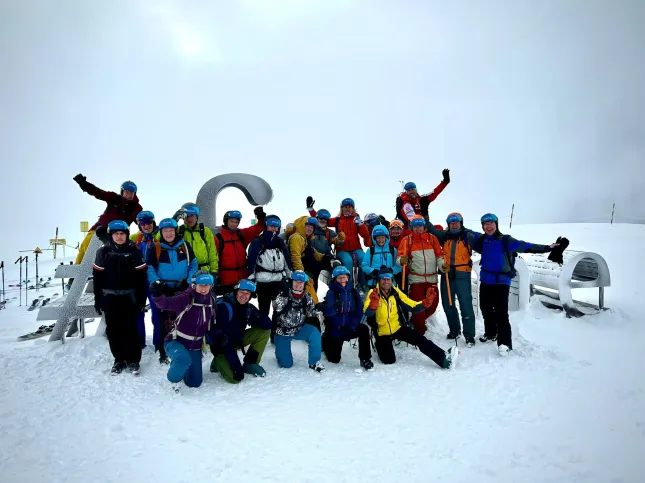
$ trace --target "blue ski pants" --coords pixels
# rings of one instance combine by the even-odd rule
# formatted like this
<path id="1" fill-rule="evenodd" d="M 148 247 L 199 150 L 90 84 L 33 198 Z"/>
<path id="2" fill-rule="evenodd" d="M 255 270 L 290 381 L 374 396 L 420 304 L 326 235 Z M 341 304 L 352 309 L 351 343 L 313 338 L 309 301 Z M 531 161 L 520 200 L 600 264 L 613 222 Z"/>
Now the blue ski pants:
<path id="1" fill-rule="evenodd" d="M 308 342 L 308 364 L 313 365 L 321 359 L 321 334 L 319 329 L 309 324 L 304 324 L 294 336 L 284 336 L 275 334 L 274 338 L 275 352 L 276 357 L 279 367 L 285 368 L 289 368 L 293 366 L 293 357 L 291 349 L 291 344 L 292 340 L 303 340 Z"/>
<path id="2" fill-rule="evenodd" d="M 352 254 L 357 254 L 357 259 L 359 278 L 359 283 L 364 286 L 363 280 L 363 276 L 361 268 L 362 262 L 365 255 L 364 250 L 358 249 L 352 252 L 340 251 L 336 251 L 336 256 L 339 261 L 349 270 L 350 274 L 349 283 L 352 284 L 353 282 L 353 261 Z"/>
<path id="3" fill-rule="evenodd" d="M 165 342 L 164 346 L 167 356 L 172 360 L 167 375 L 168 380 L 173 383 L 178 383 L 183 379 L 184 383 L 189 387 L 198 387 L 203 383 L 202 364 L 202 351 L 198 350 L 190 351 L 178 341 L 174 340 Z"/>

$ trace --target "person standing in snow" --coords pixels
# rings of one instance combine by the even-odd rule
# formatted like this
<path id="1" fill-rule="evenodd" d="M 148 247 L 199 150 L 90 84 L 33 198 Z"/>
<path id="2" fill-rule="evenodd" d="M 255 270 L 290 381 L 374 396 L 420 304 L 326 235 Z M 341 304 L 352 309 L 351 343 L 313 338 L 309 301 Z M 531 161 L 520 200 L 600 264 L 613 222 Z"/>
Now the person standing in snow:
<path id="1" fill-rule="evenodd" d="M 389 241 L 389 233 L 386 227 L 382 225 L 376 225 L 372 231 L 372 243 L 370 247 L 366 249 L 361 268 L 367 281 L 367 289 L 372 288 L 377 284 L 378 280 L 379 268 L 386 267 L 392 268 L 395 275 L 402 271 L 400 266 L 396 265 L 397 253 L 396 248 L 390 246 Z"/>
<path id="2" fill-rule="evenodd" d="M 448 339 L 455 339 L 461 335 L 461 325 L 458 311 L 454 302 L 458 299 L 463 325 L 463 334 L 468 347 L 472 347 L 475 343 L 475 316 L 472 301 L 472 285 L 471 281 L 472 263 L 472 246 L 475 240 L 476 236 L 464 228 L 462 214 L 454 212 L 448 215 L 447 220 L 448 230 L 439 230 L 430 221 L 426 225 L 429 232 L 436 236 L 442 246 L 444 255 L 443 272 L 441 276 L 441 295 L 442 305 L 447 318 L 449 328 Z"/>
<path id="3" fill-rule="evenodd" d="M 147 254 L 151 247 L 154 249 L 155 244 L 159 244 L 157 240 L 159 231 L 156 225 L 154 214 L 150 211 L 141 211 L 135 219 L 140 231 L 137 233 L 130 235 L 130 241 L 134 242 L 137 248 L 141 251 L 143 260 L 147 260 Z M 138 316 L 137 327 L 140 338 L 140 342 L 142 349 L 146 347 L 145 316 L 145 312 L 141 311 Z M 153 326 L 159 324 L 159 312 L 151 297 L 149 290 L 147 288 L 147 296 L 150 301 L 150 307 L 153 324 Z"/>
<path id="4" fill-rule="evenodd" d="M 114 375 L 121 373 L 126 368 L 135 375 L 139 374 L 141 354 L 141 349 L 137 327 L 137 315 L 145 307 L 146 293 L 146 265 L 139 250 L 134 243 L 128 240 L 129 226 L 124 220 L 114 220 L 108 224 L 107 233 L 110 238 L 106 244 L 98 249 L 93 268 L 94 298 L 95 310 L 100 315 L 104 312 L 106 327 L 106 333 L 114 360 L 111 372 Z"/>
<path id="5" fill-rule="evenodd" d="M 404 185 L 404 192 L 400 193 L 396 200 L 396 217 L 402 221 L 406 227 L 415 215 L 421 215 L 427 222 L 429 214 L 429 206 L 447 186 L 450 182 L 449 168 L 442 171 L 443 179 L 435 189 L 431 193 L 419 196 L 415 182 L 409 182 Z"/>
<path id="6" fill-rule="evenodd" d="M 295 230 L 288 239 L 288 248 L 291 260 L 291 265 L 294 270 L 304 271 L 308 276 L 306 291 L 310 294 L 314 301 L 314 303 L 318 303 L 316 284 L 317 280 L 314 280 L 314 275 L 318 276 L 324 265 L 324 255 L 314 248 L 313 244 L 315 237 L 314 233 L 318 225 L 318 220 L 314 217 L 309 217 L 305 220 L 304 229 L 300 230 L 297 224 Z"/>
<path id="7" fill-rule="evenodd" d="M 426 320 L 435 313 L 438 303 L 438 273 L 443 267 L 443 254 L 438 239 L 433 235 L 426 232 L 425 220 L 419 214 L 411 219 L 410 226 L 412 233 L 400 242 L 397 257 L 397 265 L 404 267 L 403 277 L 407 276 L 409 284 L 408 295 L 413 299 L 422 299 L 429 289 L 436 295 L 432 299 L 434 303 L 423 311 L 419 311 L 413 315 L 412 320 L 415 330 L 422 335 L 426 333 Z"/>
<path id="8" fill-rule="evenodd" d="M 309 351 L 308 360 L 309 368 L 317 372 L 321 372 L 325 369 L 320 361 L 321 357 L 321 335 L 314 302 L 310 294 L 305 291 L 305 285 L 308 280 L 307 274 L 297 270 L 291 273 L 291 284 L 273 302 L 273 324 L 275 328 L 274 344 L 276 358 L 280 368 L 290 368 L 293 364 L 293 357 L 291 349 L 291 340 L 304 340 L 308 342 Z"/>
<path id="9" fill-rule="evenodd" d="M 258 377 L 265 377 L 266 372 L 260 364 L 265 348 L 270 337 L 271 321 L 267 315 L 261 312 L 249 302 L 256 294 L 256 284 L 248 279 L 242 279 L 236 286 L 232 293 L 226 295 L 218 301 L 216 324 L 209 332 L 208 340 L 214 357 L 210 367 L 211 372 L 218 372 L 227 382 L 235 384 L 243 380 L 245 373 Z M 240 348 L 245 355 L 241 365 L 237 352 Z"/>
<path id="10" fill-rule="evenodd" d="M 178 235 L 178 224 L 173 218 L 162 219 L 159 225 L 161 236 L 159 243 L 155 245 L 155 250 L 149 250 L 147 256 L 148 274 L 149 285 L 157 281 L 162 281 L 163 295 L 170 296 L 189 287 L 195 274 L 198 270 L 197 262 L 191 246 Z M 154 327 L 153 340 L 156 349 L 159 353 L 159 361 L 163 364 L 169 363 L 164 346 L 165 337 L 172 326 L 172 321 L 176 318 L 176 313 L 164 310 L 160 312 L 159 325 Z"/>
<path id="11" fill-rule="evenodd" d="M 402 326 L 402 311 L 405 310 L 414 312 L 421 311 L 436 304 L 434 300 L 437 296 L 434 291 L 428 289 L 423 300 L 419 302 L 410 299 L 392 284 L 393 278 L 392 269 L 384 268 L 379 271 L 379 285 L 368 292 L 363 308 L 368 323 L 374 331 L 376 349 L 380 360 L 385 364 L 392 364 L 396 362 L 396 357 L 393 346 L 393 340 L 400 340 L 417 346 L 422 353 L 434 361 L 441 368 L 451 368 L 456 359 L 458 352 L 456 345 L 446 351 L 443 350 L 410 327 Z"/>
<path id="12" fill-rule="evenodd" d="M 203 383 L 202 364 L 202 346 L 204 338 L 213 320 L 216 301 L 212 291 L 214 283 L 214 277 L 206 271 L 198 271 L 190 287 L 171 296 L 164 295 L 164 286 L 160 280 L 153 282 L 150 287 L 154 300 L 160 309 L 171 313 L 178 314 L 172 321 L 171 327 L 164 339 L 164 349 L 171 362 L 167 375 L 168 380 L 173 384 L 177 384 L 183 381 L 187 387 L 198 387 Z"/>
<path id="13" fill-rule="evenodd" d="M 199 221 L 200 208 L 195 204 L 185 204 L 179 212 L 178 216 L 184 220 L 184 224 L 178 227 L 178 233 L 184 240 L 190 244 L 195 254 L 199 270 L 205 271 L 211 274 L 214 279 L 214 290 L 217 286 L 218 276 L 218 255 L 212 230 Z"/>
<path id="14" fill-rule="evenodd" d="M 505 357 L 512 348 L 512 336 L 508 310 L 508 300 L 511 281 L 515 274 L 514 265 L 515 253 L 544 253 L 551 252 L 548 258 L 558 263 L 562 263 L 562 253 L 570 242 L 565 238 L 560 238 L 554 243 L 550 245 L 540 245 L 517 240 L 508 235 L 503 235 L 498 229 L 498 216 L 489 213 L 482 216 L 481 222 L 484 233 L 478 233 L 471 230 L 466 230 L 475 236 L 472 246 L 473 250 L 481 254 L 480 287 L 480 306 L 484 320 L 485 328 L 485 333 L 479 340 L 484 343 L 490 340 L 497 340 L 499 354 Z"/>
<path id="15" fill-rule="evenodd" d="M 241 212 L 234 210 L 226 212 L 223 219 L 223 224 L 220 230 L 214 237 L 219 258 L 219 284 L 217 288 L 217 294 L 222 295 L 232 292 L 239 281 L 248 277 L 246 250 L 251 241 L 261 234 L 265 227 L 265 221 L 266 215 L 262 207 L 258 206 L 253 210 L 259 223 L 240 230 L 239 225 L 242 218 Z"/>
<path id="16" fill-rule="evenodd" d="M 137 194 L 137 187 L 135 183 L 131 181 L 126 181 L 122 183 L 119 194 L 109 191 L 103 191 L 87 181 L 86 177 L 81 174 L 77 174 L 73 179 L 79 186 L 82 190 L 95 198 L 106 203 L 106 207 L 96 223 L 92 226 L 79 246 L 79 250 L 74 264 L 80 264 L 82 261 L 94 234 L 101 228 L 97 234 L 102 241 L 105 241 L 105 232 L 110 221 L 121 220 L 126 222 L 130 226 L 136 219 L 137 214 L 142 211 Z M 67 286 L 68 291 L 71 287 L 73 279 L 69 279 Z"/>
<path id="17" fill-rule="evenodd" d="M 291 258 L 284 241 L 278 237 L 281 226 L 281 219 L 275 215 L 268 215 L 265 220 L 266 230 L 250 244 L 248 255 L 248 280 L 254 281 L 257 285 L 258 309 L 268 316 L 272 300 L 279 294 L 283 286 L 283 282 L 289 278 L 292 270 Z"/>
<path id="18" fill-rule="evenodd" d="M 371 245 L 371 239 L 367 228 L 355 210 L 355 201 L 350 198 L 346 198 L 341 201 L 340 208 L 341 211 L 337 217 L 329 219 L 328 225 L 336 229 L 339 235 L 342 233 L 345 238 L 344 242 L 340 245 L 336 247 L 336 255 L 340 262 L 350 271 L 350 283 L 354 283 L 353 277 L 354 259 L 356 260 L 359 277 L 363 278 L 360 269 L 363 259 L 364 254 L 361 242 L 358 235 L 364 240 L 366 246 Z M 315 200 L 311 199 L 311 204 L 308 203 L 307 209 L 312 217 L 315 217 L 317 214 L 313 206 Z M 360 279 L 357 283 L 362 284 Z"/>
<path id="19" fill-rule="evenodd" d="M 361 324 L 362 316 L 362 300 L 358 290 L 349 284 L 349 271 L 343 266 L 339 266 L 333 269 L 331 282 L 324 301 L 319 304 L 325 318 L 325 331 L 322 336 L 322 350 L 330 363 L 340 363 L 343 344 L 347 341 L 358 338 L 358 354 L 361 367 L 369 371 L 374 367 L 371 358 L 370 335 L 368 325 Z"/>

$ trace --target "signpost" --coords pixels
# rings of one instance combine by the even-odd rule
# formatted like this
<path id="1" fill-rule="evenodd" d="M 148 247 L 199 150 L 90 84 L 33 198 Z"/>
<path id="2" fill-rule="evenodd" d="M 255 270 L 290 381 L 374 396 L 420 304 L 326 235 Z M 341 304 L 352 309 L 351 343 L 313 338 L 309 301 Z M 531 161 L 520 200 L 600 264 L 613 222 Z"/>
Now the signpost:
<path id="1" fill-rule="evenodd" d="M 86 235 L 89 230 L 89 223 L 86 221 L 81 221 L 80 224 L 80 231 Z"/>

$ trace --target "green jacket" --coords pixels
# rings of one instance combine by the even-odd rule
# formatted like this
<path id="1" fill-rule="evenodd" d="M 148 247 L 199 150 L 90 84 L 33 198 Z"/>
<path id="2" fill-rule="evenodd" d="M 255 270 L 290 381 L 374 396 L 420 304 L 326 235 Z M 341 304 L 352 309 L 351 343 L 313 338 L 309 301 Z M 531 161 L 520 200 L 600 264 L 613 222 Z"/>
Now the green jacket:
<path id="1" fill-rule="evenodd" d="M 193 249 L 199 268 L 199 269 L 213 273 L 218 271 L 218 255 L 212 231 L 201 223 L 197 223 L 192 229 L 185 225 L 179 226 L 179 232 L 183 239 L 190 244 Z M 200 225 L 203 226 L 204 240 L 200 233 Z"/>

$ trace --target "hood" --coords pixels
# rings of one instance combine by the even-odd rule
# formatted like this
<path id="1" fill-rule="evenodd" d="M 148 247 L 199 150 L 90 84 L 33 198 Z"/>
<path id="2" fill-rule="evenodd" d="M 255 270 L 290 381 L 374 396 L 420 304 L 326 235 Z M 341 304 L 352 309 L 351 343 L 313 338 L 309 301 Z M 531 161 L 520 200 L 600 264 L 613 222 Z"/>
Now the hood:
<path id="1" fill-rule="evenodd" d="M 372 231 L 371 237 L 373 245 L 375 248 L 380 248 L 376 242 L 375 237 L 375 231 L 377 236 L 386 236 L 386 240 L 382 250 L 386 252 L 389 251 L 390 234 L 386 227 L 382 225 L 376 225 Z M 382 228 L 382 230 L 378 228 Z"/>

